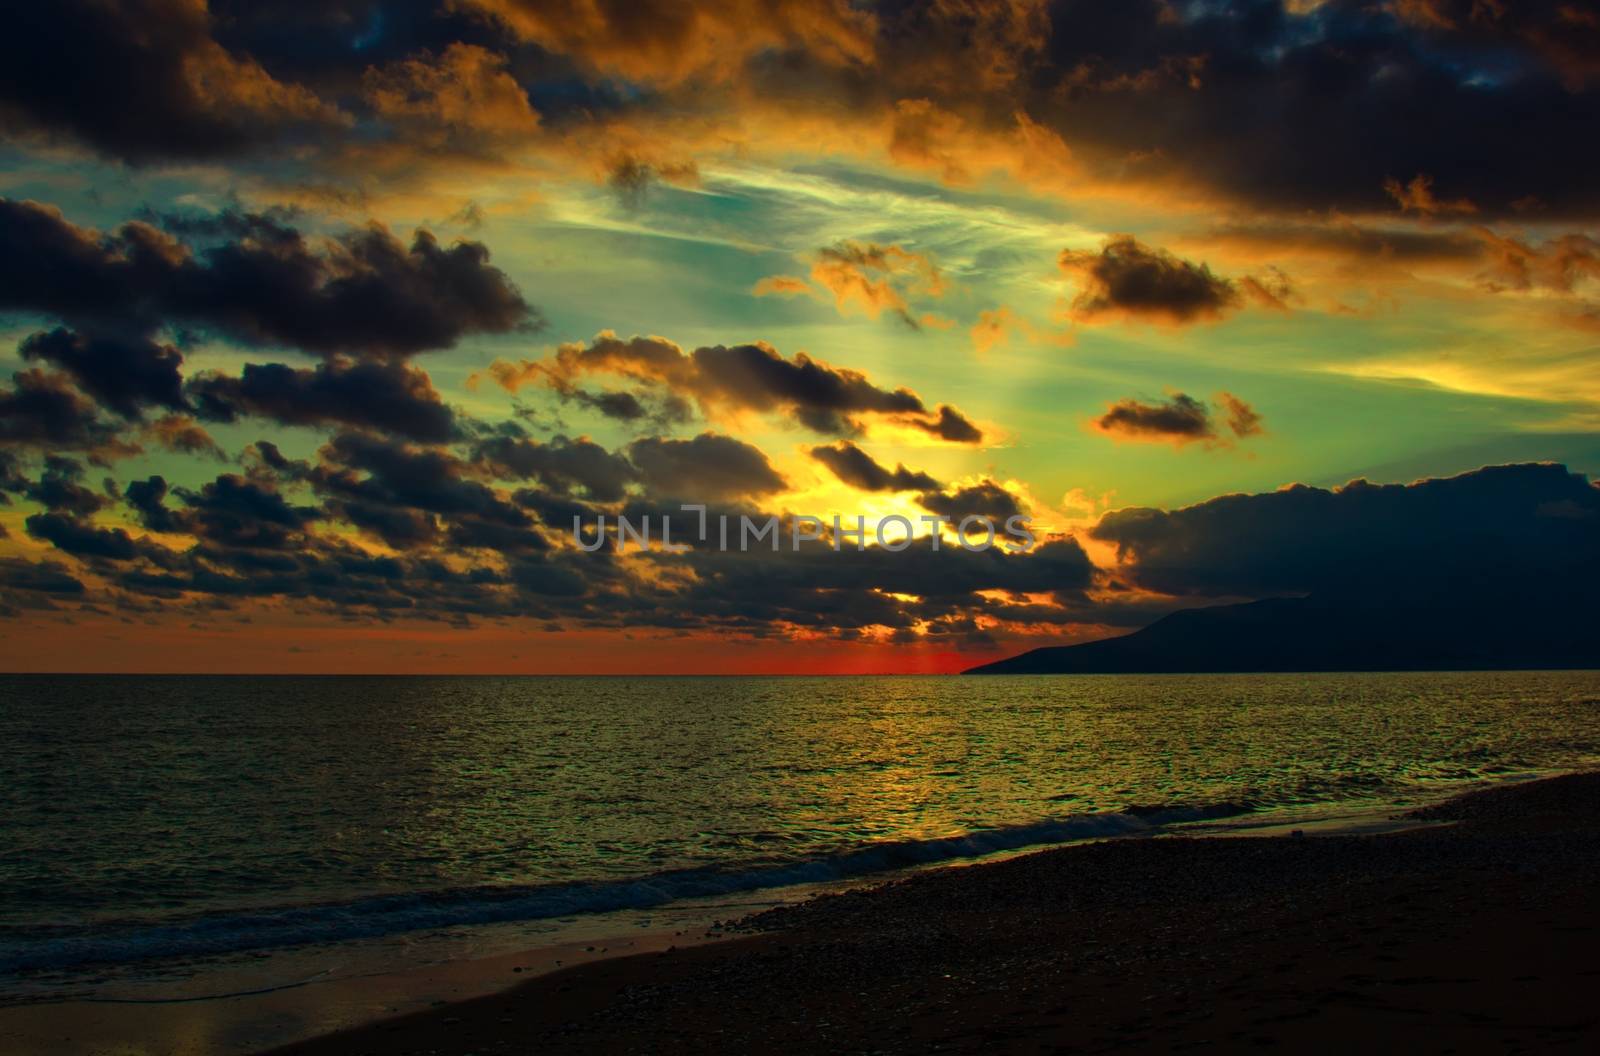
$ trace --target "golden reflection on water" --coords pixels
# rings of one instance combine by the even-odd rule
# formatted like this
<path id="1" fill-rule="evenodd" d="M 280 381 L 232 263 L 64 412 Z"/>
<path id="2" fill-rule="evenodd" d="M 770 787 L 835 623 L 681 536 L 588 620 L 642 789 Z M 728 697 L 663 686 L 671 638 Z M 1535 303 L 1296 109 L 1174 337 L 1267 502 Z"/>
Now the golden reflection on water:
<path id="1" fill-rule="evenodd" d="M 52 911 L 72 920 L 113 908 L 123 914 L 339 899 L 376 893 L 640 877 L 691 867 L 735 868 L 831 855 L 872 842 L 927 839 L 1130 806 L 1234 803 L 1265 807 L 1337 801 L 1400 800 L 1498 772 L 1576 765 L 1600 752 L 1600 673 L 1549 673 L 1212 676 L 693 678 L 129 679 L 77 682 L 76 699 L 48 681 L 0 716 L 9 743 L 35 746 L 0 759 L 0 784 L 15 791 L 0 863 L 0 914 Z"/>

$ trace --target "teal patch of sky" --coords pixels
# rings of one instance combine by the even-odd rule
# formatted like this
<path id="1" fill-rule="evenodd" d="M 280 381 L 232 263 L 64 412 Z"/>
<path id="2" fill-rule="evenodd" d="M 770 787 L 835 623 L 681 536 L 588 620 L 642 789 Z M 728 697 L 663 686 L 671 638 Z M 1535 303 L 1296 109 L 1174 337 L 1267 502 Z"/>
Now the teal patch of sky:
<path id="1" fill-rule="evenodd" d="M 499 218 L 483 236 L 551 321 L 541 341 L 584 340 L 604 328 L 624 335 L 657 333 L 688 347 L 767 339 L 788 356 L 802 349 L 831 363 L 872 372 L 893 368 L 880 382 L 922 388 L 924 380 L 966 386 L 974 366 L 967 330 L 982 310 L 1022 298 L 1018 310 L 1045 326 L 1056 277 L 1054 256 L 1065 239 L 1093 234 L 1068 224 L 1042 228 L 1036 213 L 1018 214 L 955 192 L 831 167 L 797 174 L 767 168 L 745 167 L 707 171 L 699 189 L 654 185 L 633 208 L 601 188 L 566 187 L 553 194 L 547 210 L 517 218 Z M 771 274 L 806 275 L 816 249 L 846 239 L 897 243 L 932 254 L 947 271 L 952 291 L 942 300 L 912 297 L 913 309 L 957 318 L 956 329 L 914 331 L 888 312 L 874 321 L 854 308 L 842 319 L 828 295 L 788 297 L 752 295 L 754 283 Z M 923 392 L 931 402 L 952 401 L 950 393 Z"/>

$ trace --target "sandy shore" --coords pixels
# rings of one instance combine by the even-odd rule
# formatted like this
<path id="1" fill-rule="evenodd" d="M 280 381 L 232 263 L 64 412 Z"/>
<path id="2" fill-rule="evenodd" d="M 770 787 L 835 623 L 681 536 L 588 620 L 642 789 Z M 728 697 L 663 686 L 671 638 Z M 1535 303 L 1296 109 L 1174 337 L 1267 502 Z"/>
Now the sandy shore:
<path id="1" fill-rule="evenodd" d="M 1593 957 L 1600 855 L 1600 773 L 1499 787 L 1409 816 L 1361 813 L 1305 824 L 1302 838 L 1282 826 L 1205 828 L 1181 837 L 1125 838 L 931 870 L 764 913 L 707 936 L 702 927 L 657 931 L 596 932 L 590 940 L 218 999 L 132 1004 L 69 1002 L 0 1008 L 0 1051 L 75 1056 L 242 1056 L 298 1038 L 278 1054 L 707 1051 L 1221 1051 L 1277 1045 L 1291 1051 L 1343 1051 L 1352 1045 L 1391 1041 L 1424 1052 L 1544 1051 L 1595 1046 L 1600 969 Z"/>
<path id="2" fill-rule="evenodd" d="M 1292 1052 L 1347 1052 L 1359 1047 L 1428 1053 L 1594 1051 L 1600 1044 L 1600 895 L 1600 773 L 1492 788 L 1421 813 L 1441 825 L 1384 834 L 1123 840 L 1057 849 L 972 867 L 944 869 L 763 914 L 740 924 L 736 941 L 617 959 L 556 972 L 507 991 L 291 1046 L 279 1054 L 609 1052 L 1231 1051 L 1269 1046 Z"/>
<path id="3" fill-rule="evenodd" d="M 205 975 L 186 985 L 142 988 L 122 997 L 52 1001 L 0 1007 L 0 1054 L 7 1056 L 249 1056 L 271 1047 L 501 992 L 518 982 L 572 965 L 722 940 L 704 936 L 708 916 L 690 933 L 669 928 L 623 932 L 596 931 L 592 936 L 508 953 L 433 961 L 411 966 L 319 973 L 303 981 L 275 982 L 257 990 L 232 975 L 223 977 L 241 988 L 217 992 L 222 980 Z"/>

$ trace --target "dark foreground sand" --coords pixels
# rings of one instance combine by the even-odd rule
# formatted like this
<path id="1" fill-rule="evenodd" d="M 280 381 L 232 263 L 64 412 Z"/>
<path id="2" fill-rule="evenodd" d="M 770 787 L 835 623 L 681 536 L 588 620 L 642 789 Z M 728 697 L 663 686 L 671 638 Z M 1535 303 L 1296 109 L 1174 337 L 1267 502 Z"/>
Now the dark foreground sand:
<path id="1" fill-rule="evenodd" d="M 830 897 L 753 918 L 748 939 L 585 965 L 534 980 L 515 990 L 292 1046 L 284 1054 L 641 1052 L 1214 1051 L 1473 1053 L 1600 1051 L 1600 774 L 1584 774 L 1480 792 L 1423 813 L 1455 824 L 1383 835 L 1129 840 L 1057 849 L 990 864 L 925 873 L 889 886 Z"/>

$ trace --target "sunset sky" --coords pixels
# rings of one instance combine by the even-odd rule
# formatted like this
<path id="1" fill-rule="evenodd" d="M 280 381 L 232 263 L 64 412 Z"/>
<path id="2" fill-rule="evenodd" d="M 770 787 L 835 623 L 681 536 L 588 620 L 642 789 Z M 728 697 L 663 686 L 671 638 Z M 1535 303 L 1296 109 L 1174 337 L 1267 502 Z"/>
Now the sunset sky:
<path id="1" fill-rule="evenodd" d="M 1599 525 L 1600 295 L 1600 8 L 1591 3 L 1392 0 L 1263 3 L 764 0 L 434 0 L 326 3 L 62 0 L 8 10 L 0 44 L 0 590 L 0 666 L 7 670 L 611 672 L 953 671 L 1030 647 L 1122 634 L 1177 609 L 1356 583 L 1404 535 L 1413 554 L 1463 555 L 1524 546 L 1536 521 Z M 570 539 L 573 515 L 674 512 L 682 501 L 762 515 L 1027 514 L 1042 544 L 1028 554 L 807 548 L 799 553 L 580 553 Z"/>

